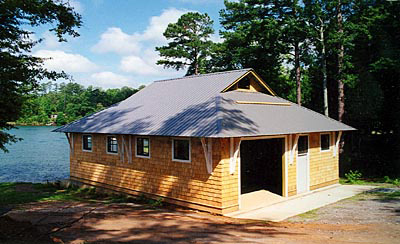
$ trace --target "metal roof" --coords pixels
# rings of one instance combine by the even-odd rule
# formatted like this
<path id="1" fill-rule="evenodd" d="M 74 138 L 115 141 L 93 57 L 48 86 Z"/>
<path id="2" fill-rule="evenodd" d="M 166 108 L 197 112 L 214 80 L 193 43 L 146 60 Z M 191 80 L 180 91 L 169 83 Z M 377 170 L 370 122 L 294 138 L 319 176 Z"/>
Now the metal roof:
<path id="1" fill-rule="evenodd" d="M 245 69 L 192 76 L 155 82 L 123 101 L 106 109 L 83 118 L 54 130 L 58 132 L 70 132 L 143 135 L 173 136 L 216 137 L 216 138 L 272 135 L 281 134 L 349 130 L 355 129 L 318 113 L 292 103 L 288 106 L 257 104 L 240 104 L 236 101 L 248 101 L 282 103 L 289 102 L 279 97 L 257 92 L 230 91 L 222 93 L 225 88 L 251 71 L 251 69 Z"/>

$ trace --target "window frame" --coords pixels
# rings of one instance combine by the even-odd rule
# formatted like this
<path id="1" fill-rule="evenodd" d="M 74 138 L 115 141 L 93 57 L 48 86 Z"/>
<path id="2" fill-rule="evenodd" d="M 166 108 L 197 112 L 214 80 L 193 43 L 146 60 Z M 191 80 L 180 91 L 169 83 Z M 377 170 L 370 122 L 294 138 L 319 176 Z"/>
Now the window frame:
<path id="1" fill-rule="evenodd" d="M 189 138 L 172 138 L 172 144 L 171 142 L 172 148 L 172 161 L 176 162 L 191 163 L 191 139 Z M 188 160 L 178 159 L 173 156 L 175 156 L 174 154 L 174 150 L 175 140 L 184 140 L 189 142 L 189 155 Z"/>
<path id="2" fill-rule="evenodd" d="M 327 152 L 331 151 L 331 134 L 329 133 L 320 133 L 319 140 L 320 148 L 320 152 Z M 328 142 L 329 140 L 328 146 L 329 144 L 328 149 L 322 149 L 322 136 L 324 135 L 328 135 L 329 139 Z"/>
<path id="3" fill-rule="evenodd" d="M 114 155 L 118 155 L 119 153 L 119 146 L 118 139 L 117 135 L 107 135 L 106 138 L 106 153 L 109 154 Z M 110 137 L 114 137 L 116 138 L 117 146 L 117 152 L 109 152 L 108 149 L 108 138 Z"/>
<path id="4" fill-rule="evenodd" d="M 82 134 L 82 138 L 81 136 L 82 142 L 82 151 L 85 152 L 92 152 L 93 150 L 93 138 L 92 134 Z M 84 148 L 84 137 L 86 136 L 90 136 L 91 138 L 91 149 L 89 150 Z"/>
<path id="5" fill-rule="evenodd" d="M 147 159 L 151 158 L 151 146 L 150 137 L 141 136 L 137 136 L 136 138 L 135 136 L 135 156 L 139 158 L 147 158 Z M 148 140 L 149 154 L 148 156 L 143 155 L 139 155 L 138 152 L 138 139 L 141 139 L 139 138 L 146 139 Z"/>
<path id="6" fill-rule="evenodd" d="M 297 142 L 296 151 L 297 157 L 300 156 L 308 155 L 309 157 L 310 149 L 310 135 L 308 134 L 300 134 L 298 139 Z M 303 136 L 307 136 L 307 151 L 303 153 L 301 152 L 299 152 L 299 141 L 300 137 L 302 137 Z"/>

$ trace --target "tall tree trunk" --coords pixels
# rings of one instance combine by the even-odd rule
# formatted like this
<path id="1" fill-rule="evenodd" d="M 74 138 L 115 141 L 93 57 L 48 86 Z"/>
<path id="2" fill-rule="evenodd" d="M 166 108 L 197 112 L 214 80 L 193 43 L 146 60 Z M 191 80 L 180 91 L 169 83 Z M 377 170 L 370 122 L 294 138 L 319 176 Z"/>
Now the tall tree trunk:
<path id="1" fill-rule="evenodd" d="M 297 101 L 298 105 L 301 105 L 301 78 L 300 61 L 299 44 L 297 41 L 294 46 L 295 67 L 296 82 L 297 90 Z"/>
<path id="2" fill-rule="evenodd" d="M 199 74 L 198 69 L 199 69 L 198 66 L 198 60 L 196 59 L 195 67 L 194 74 L 194 75 L 198 75 Z"/>
<path id="3" fill-rule="evenodd" d="M 343 64 L 344 54 L 343 33 L 344 33 L 343 26 L 342 7 L 341 0 L 338 0 L 337 9 L 337 20 L 338 24 L 339 42 L 338 64 L 338 119 L 341 123 L 343 121 L 343 117 L 345 110 L 345 100 L 344 102 L 345 96 L 344 92 L 343 73 Z M 343 153 L 344 144 L 343 136 L 339 144 L 339 153 Z"/>
<path id="4" fill-rule="evenodd" d="M 193 64 L 194 68 L 194 75 L 198 75 L 199 73 L 199 63 L 198 52 L 197 48 L 194 48 L 194 60 Z"/>
<path id="5" fill-rule="evenodd" d="M 344 100 L 345 96 L 344 93 L 343 72 L 344 47 L 342 39 L 343 39 L 343 20 L 341 6 L 342 8 L 341 1 L 342 0 L 338 0 L 337 9 L 337 18 L 339 38 L 339 43 L 338 64 L 338 115 L 338 120 L 342 122 L 345 109 L 345 104 Z"/>
<path id="6" fill-rule="evenodd" d="M 321 24 L 320 29 L 320 40 L 322 48 L 322 53 L 321 57 L 322 61 L 323 84 L 323 100 L 324 112 L 325 116 L 329 116 L 328 97 L 327 77 L 327 70 L 326 51 L 325 40 L 324 33 L 325 29 L 324 24 L 322 19 L 320 19 Z"/>

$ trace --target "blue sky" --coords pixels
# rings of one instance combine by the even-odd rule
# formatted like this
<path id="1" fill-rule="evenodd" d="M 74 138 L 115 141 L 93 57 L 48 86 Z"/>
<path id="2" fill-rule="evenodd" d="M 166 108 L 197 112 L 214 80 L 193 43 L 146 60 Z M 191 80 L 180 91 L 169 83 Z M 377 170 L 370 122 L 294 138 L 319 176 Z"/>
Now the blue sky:
<path id="1" fill-rule="evenodd" d="M 106 88 L 113 88 L 125 86 L 137 87 L 141 84 L 148 84 L 155 80 L 183 76 L 186 71 L 177 71 L 164 68 L 155 64 L 159 54 L 154 50 L 156 46 L 164 45 L 168 42 L 162 35 L 168 23 L 175 22 L 184 13 L 190 11 L 196 11 L 209 14 L 214 21 L 215 35 L 211 38 L 218 42 L 219 19 L 219 10 L 224 7 L 222 0 L 90 0 L 69 0 L 70 5 L 83 16 L 83 26 L 78 30 L 81 36 L 77 38 L 69 38 L 67 43 L 59 43 L 53 34 L 48 32 L 46 28 L 35 29 L 32 38 L 44 38 L 43 42 L 36 46 L 32 51 L 35 56 L 50 58 L 45 61 L 45 65 L 48 69 L 59 71 L 63 70 L 73 76 L 74 81 L 85 86 L 91 85 Z"/>

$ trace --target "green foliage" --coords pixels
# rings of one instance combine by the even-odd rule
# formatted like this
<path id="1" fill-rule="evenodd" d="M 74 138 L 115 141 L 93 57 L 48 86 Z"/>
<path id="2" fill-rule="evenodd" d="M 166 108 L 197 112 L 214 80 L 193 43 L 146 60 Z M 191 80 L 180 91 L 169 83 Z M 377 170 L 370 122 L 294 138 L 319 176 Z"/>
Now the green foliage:
<path id="1" fill-rule="evenodd" d="M 46 79 L 53 80 L 60 78 L 68 78 L 66 74 L 49 71 L 43 66 L 43 60 L 30 54 L 32 49 L 40 40 L 35 41 L 29 38 L 33 32 L 28 29 L 43 25 L 49 25 L 53 27 L 49 30 L 54 32 L 60 41 L 65 41 L 64 35 L 70 35 L 74 37 L 80 35 L 73 29 L 81 27 L 81 16 L 75 12 L 68 2 L 63 1 L 41 0 L 4 0 L 0 2 L 0 69 L 0 150 L 7 151 L 4 144 L 18 141 L 17 138 L 5 132 L 14 126 L 7 123 L 18 119 L 21 113 L 21 107 L 27 94 L 38 86 L 38 80 Z M 47 120 L 42 112 L 34 119 L 45 123 Z"/>
<path id="2" fill-rule="evenodd" d="M 345 174 L 345 176 L 348 182 L 353 184 L 358 182 L 362 177 L 362 173 L 357 170 L 354 171 L 350 170 L 349 172 Z"/>
<path id="3" fill-rule="evenodd" d="M 391 179 L 389 176 L 384 176 L 383 181 L 384 179 L 385 184 L 386 183 L 392 184 L 396 186 L 400 186 L 400 178 Z"/>
<path id="4" fill-rule="evenodd" d="M 66 118 L 64 114 L 65 113 L 60 112 L 58 114 L 57 112 L 57 117 L 55 123 L 58 125 L 65 125 L 67 122 Z"/>
<path id="5" fill-rule="evenodd" d="M 209 36 L 214 33 L 212 26 L 213 22 L 207 14 L 203 14 L 196 12 L 189 12 L 181 16 L 176 23 L 170 23 L 164 33 L 164 36 L 170 41 L 167 46 L 157 47 L 156 48 L 162 58 L 165 58 L 157 61 L 157 65 L 162 65 L 166 68 L 172 68 L 179 70 L 188 67 L 187 75 L 202 73 L 206 73 L 205 66 L 207 57 L 210 55 L 210 49 L 213 44 Z"/>
<path id="6" fill-rule="evenodd" d="M 225 1 L 225 9 L 221 10 L 221 23 L 225 30 L 221 31 L 221 35 L 225 41 L 217 46 L 220 46 L 215 49 L 214 60 L 211 60 L 212 67 L 217 70 L 221 70 L 236 68 L 254 68 L 280 96 L 287 97 L 294 100 L 291 95 L 296 93 L 295 72 L 296 66 L 302 71 L 307 64 L 307 59 L 310 45 L 307 36 L 307 25 L 302 5 L 295 1 L 280 1 L 242 0 L 233 2 Z M 281 72 L 289 69 L 288 76 Z"/>
<path id="7" fill-rule="evenodd" d="M 148 203 L 151 207 L 155 208 L 158 208 L 163 206 L 163 198 L 161 197 L 157 198 L 156 200 L 150 199 L 149 198 Z"/>
<path id="8" fill-rule="evenodd" d="M 96 112 L 121 101 L 127 98 L 139 90 L 127 87 L 123 87 L 119 89 L 112 89 L 104 90 L 100 88 L 95 88 L 91 86 L 85 89 L 82 85 L 75 83 L 56 83 L 48 82 L 46 83 L 41 83 L 40 88 L 28 94 L 26 99 L 22 107 L 21 117 L 17 120 L 17 124 L 29 124 L 33 125 L 50 123 L 58 125 L 63 125 L 92 113 Z M 57 118 L 51 119 L 52 116 Z"/>

